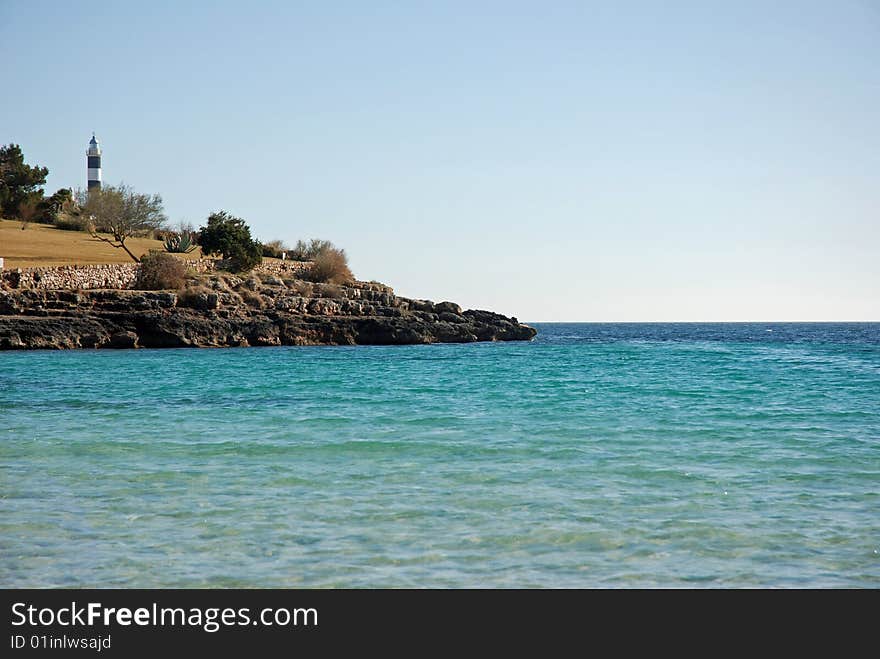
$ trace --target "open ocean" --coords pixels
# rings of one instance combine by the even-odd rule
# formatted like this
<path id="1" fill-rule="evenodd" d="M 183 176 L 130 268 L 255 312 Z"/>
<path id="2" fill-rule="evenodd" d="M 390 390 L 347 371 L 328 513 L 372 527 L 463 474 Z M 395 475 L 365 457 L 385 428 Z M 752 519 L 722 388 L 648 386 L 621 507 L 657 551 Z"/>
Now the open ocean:
<path id="1" fill-rule="evenodd" d="M 880 587 L 880 324 L 754 324 L 539 324 L 534 342 L 392 347 L 296 347 L 200 350 L 38 352 L 0 353 L 0 587 Z"/>

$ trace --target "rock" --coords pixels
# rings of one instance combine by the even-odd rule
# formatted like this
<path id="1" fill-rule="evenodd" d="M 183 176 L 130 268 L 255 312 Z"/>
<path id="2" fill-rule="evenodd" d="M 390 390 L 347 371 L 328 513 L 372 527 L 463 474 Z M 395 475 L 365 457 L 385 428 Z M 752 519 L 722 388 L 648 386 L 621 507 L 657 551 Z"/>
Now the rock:
<path id="1" fill-rule="evenodd" d="M 455 323 L 467 323 L 466 319 L 458 314 L 446 311 L 444 311 L 438 314 L 439 320 L 446 322 Z"/>
<path id="2" fill-rule="evenodd" d="M 462 311 L 461 307 L 457 304 L 447 301 L 446 301 L 435 304 L 433 310 L 436 313 L 441 314 L 445 312 L 457 315 L 461 315 Z"/>
<path id="3" fill-rule="evenodd" d="M 161 292 L 156 294 L 156 299 L 157 303 L 160 308 L 170 308 L 176 306 L 178 301 L 178 297 L 175 293 L 167 292 Z"/>
<path id="4" fill-rule="evenodd" d="M 308 307 L 309 299 L 297 296 L 278 296 L 274 303 L 274 308 L 279 311 L 293 313 L 305 313 Z"/>
<path id="5" fill-rule="evenodd" d="M 218 293 L 214 292 L 201 292 L 196 295 L 191 297 L 188 301 L 188 306 L 195 309 L 207 311 L 208 310 L 214 310 L 218 308 L 220 298 Z"/>
<path id="6" fill-rule="evenodd" d="M 429 300 L 414 299 L 408 301 L 410 309 L 414 311 L 429 312 L 433 312 L 434 308 L 434 303 Z"/>
<path id="7" fill-rule="evenodd" d="M 250 340 L 251 344 L 255 346 L 276 346 L 281 345 L 280 338 L 276 335 L 257 335 Z"/>
<path id="8" fill-rule="evenodd" d="M 411 344 L 416 343 L 530 340 L 537 331 L 504 316 L 487 311 L 474 310 L 462 311 L 456 303 L 412 300 L 395 296 L 390 288 L 374 283 L 352 282 L 344 286 L 261 289 L 261 295 L 272 289 L 277 294 L 264 305 L 249 306 L 236 293 L 207 289 L 186 297 L 187 307 L 171 292 L 115 290 L 89 290 L 76 293 L 64 290 L 20 289 L 0 292 L 0 350 L 24 349 L 205 347 L 295 345 Z M 259 285 L 253 277 L 242 284 Z"/>
<path id="9" fill-rule="evenodd" d="M 17 332 L 9 331 L 4 333 L 0 333 L 0 350 L 25 349 L 29 347 L 21 338 Z"/>
<path id="10" fill-rule="evenodd" d="M 82 348 L 98 348 L 103 344 L 109 342 L 106 335 L 102 336 L 95 333 L 89 333 L 91 334 L 86 334 L 80 337 L 79 342 L 79 346 Z"/>
<path id="11" fill-rule="evenodd" d="M 337 315 L 341 309 L 341 305 L 335 300 L 327 298 L 317 298 L 308 303 L 308 313 L 315 315 Z"/>
<path id="12" fill-rule="evenodd" d="M 109 338 L 108 347 L 116 349 L 128 349 L 137 347 L 138 336 L 136 333 L 129 331 L 113 333 Z"/>
<path id="13" fill-rule="evenodd" d="M 17 304 L 18 296 L 13 296 L 10 292 L 0 291 L 0 314 L 6 315 L 19 313 L 21 310 Z"/>

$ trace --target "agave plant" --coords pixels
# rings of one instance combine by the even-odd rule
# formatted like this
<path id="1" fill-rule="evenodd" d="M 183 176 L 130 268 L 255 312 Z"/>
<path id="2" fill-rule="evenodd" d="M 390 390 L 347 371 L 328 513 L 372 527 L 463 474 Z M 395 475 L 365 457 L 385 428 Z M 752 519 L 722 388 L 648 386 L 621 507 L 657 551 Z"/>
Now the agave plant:
<path id="1" fill-rule="evenodd" d="M 170 253 L 189 253 L 195 250 L 197 247 L 191 233 L 180 233 L 178 234 L 173 234 L 164 240 L 164 244 L 165 250 Z"/>

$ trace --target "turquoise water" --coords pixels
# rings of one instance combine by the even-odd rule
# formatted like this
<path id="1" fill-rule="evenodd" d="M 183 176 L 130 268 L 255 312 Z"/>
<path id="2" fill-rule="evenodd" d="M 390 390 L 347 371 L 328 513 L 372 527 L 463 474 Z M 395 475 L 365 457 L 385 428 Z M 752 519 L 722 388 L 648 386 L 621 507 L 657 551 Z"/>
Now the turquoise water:
<path id="1" fill-rule="evenodd" d="M 880 587 L 880 325 L 545 325 L 532 343 L 378 347 L 308 347 L 200 350 L 0 353 L 0 586 L 193 587 L 205 586 L 354 587 L 738 587 Z"/>

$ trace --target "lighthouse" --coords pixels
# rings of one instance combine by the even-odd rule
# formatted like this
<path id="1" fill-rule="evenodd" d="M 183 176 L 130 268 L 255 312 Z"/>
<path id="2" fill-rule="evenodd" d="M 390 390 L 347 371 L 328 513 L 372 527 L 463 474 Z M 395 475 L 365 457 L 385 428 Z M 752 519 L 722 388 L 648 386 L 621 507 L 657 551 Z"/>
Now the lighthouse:
<path id="1" fill-rule="evenodd" d="M 93 132 L 87 152 L 87 169 L 88 173 L 87 188 L 89 191 L 101 188 L 101 150 L 98 142 Z"/>

